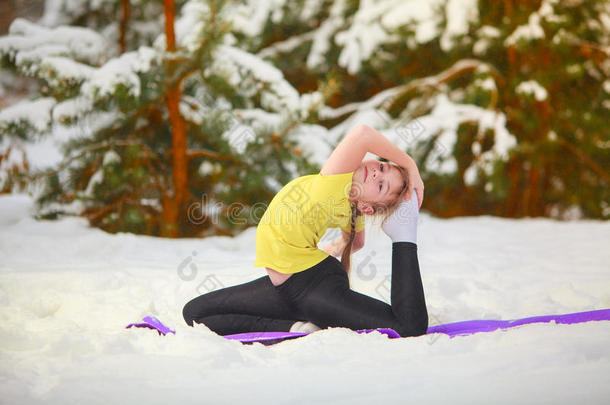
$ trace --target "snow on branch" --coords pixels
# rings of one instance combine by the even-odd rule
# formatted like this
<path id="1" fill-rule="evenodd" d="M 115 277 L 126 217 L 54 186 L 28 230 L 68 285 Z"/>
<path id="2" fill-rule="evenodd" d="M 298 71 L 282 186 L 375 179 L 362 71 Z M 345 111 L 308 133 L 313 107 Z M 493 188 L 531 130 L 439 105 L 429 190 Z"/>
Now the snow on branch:
<path id="1" fill-rule="evenodd" d="M 61 26 L 56 28 L 47 28 L 17 17 L 11 25 L 8 36 L 0 38 L 0 54 L 7 55 L 11 59 L 24 66 L 39 63 L 44 57 L 53 56 L 64 56 L 89 65 L 100 65 L 110 56 L 108 52 L 110 48 L 108 43 L 103 36 L 90 29 L 78 27 Z"/>
<path id="2" fill-rule="evenodd" d="M 466 184 L 472 184 L 476 179 L 476 170 L 480 168 L 487 174 L 491 173 L 493 162 L 498 159 L 506 159 L 510 149 L 516 145 L 516 138 L 506 129 L 506 116 L 501 112 L 482 108 L 474 105 L 454 103 L 444 94 L 439 94 L 434 101 L 434 108 L 429 114 L 416 118 L 421 130 L 416 139 L 410 140 L 425 141 L 429 139 L 434 139 L 433 155 L 426 160 L 426 169 L 432 172 L 447 173 L 453 173 L 457 168 L 457 163 L 452 155 L 458 139 L 458 130 L 461 125 L 467 123 L 476 123 L 478 127 L 478 134 L 471 147 L 475 158 L 471 166 L 465 171 L 464 178 Z M 486 130 L 492 130 L 494 134 L 493 146 L 488 150 L 481 153 L 483 138 Z"/>
<path id="3" fill-rule="evenodd" d="M 466 184 L 472 184 L 476 179 L 476 171 L 481 169 L 490 174 L 494 160 L 506 158 L 510 149 L 516 144 L 516 138 L 506 129 L 506 118 L 504 114 L 493 109 L 497 95 L 497 88 L 493 79 L 489 77 L 485 80 L 477 79 L 474 84 L 492 93 L 492 104 L 487 108 L 469 104 L 461 104 L 451 101 L 447 95 L 441 92 L 433 96 L 431 90 L 439 90 L 443 85 L 466 73 L 486 71 L 493 77 L 500 81 L 500 75 L 495 69 L 480 60 L 472 59 L 462 59 L 447 69 L 435 75 L 414 80 L 404 85 L 387 89 L 360 103 L 353 103 L 334 109 L 326 107 L 319 113 L 322 119 L 335 119 L 352 112 L 358 119 L 349 119 L 344 122 L 360 122 L 364 120 L 382 123 L 383 133 L 392 141 L 405 147 L 413 147 L 419 144 L 430 143 L 434 146 L 424 162 L 427 171 L 439 173 L 454 173 L 457 169 L 457 163 L 452 153 L 458 140 L 458 130 L 461 125 L 467 123 L 476 123 L 479 129 L 479 133 L 472 146 L 475 160 L 465 174 Z M 396 126 L 386 113 L 403 95 L 415 90 L 425 91 L 424 104 L 432 109 L 428 114 L 422 115 L 410 113 L 403 114 Z M 494 134 L 494 143 L 490 150 L 482 151 L 483 136 L 487 130 L 492 130 Z M 379 119 L 366 115 L 367 111 L 375 111 Z"/>
<path id="4" fill-rule="evenodd" d="M 132 97 L 138 97 L 141 92 L 141 85 L 138 73 L 143 73 L 148 71 L 154 65 L 160 63 L 161 56 L 153 48 L 147 47 L 140 47 L 137 51 L 129 52 L 123 54 L 119 57 L 110 60 L 100 68 L 91 74 L 91 79 L 83 84 L 82 93 L 87 96 L 94 98 L 99 97 L 112 96 L 119 87 L 123 86 Z"/>
<path id="5" fill-rule="evenodd" d="M 519 94 L 533 97 L 538 101 L 543 101 L 547 98 L 548 94 L 547 90 L 536 81 L 534 80 L 529 80 L 520 83 L 516 88 L 516 93 Z"/>
<path id="6" fill-rule="evenodd" d="M 400 29 L 405 29 L 413 32 L 413 38 L 407 39 L 407 43 L 411 48 L 439 37 L 442 50 L 449 51 L 453 46 L 454 38 L 467 33 L 470 25 L 478 20 L 478 13 L 477 2 L 472 0 L 432 0 L 424 2 L 413 0 L 386 0 L 382 1 L 361 1 L 360 6 L 349 26 L 346 30 L 336 33 L 335 42 L 344 48 L 339 57 L 339 65 L 346 68 L 351 75 L 360 70 L 362 62 L 367 60 L 377 53 L 382 45 L 402 41 L 405 37 L 393 34 Z M 443 27 L 443 13 L 447 24 Z"/>
<path id="7" fill-rule="evenodd" d="M 15 135 L 27 133 L 27 129 L 32 129 L 38 133 L 43 133 L 49 128 L 51 120 L 51 111 L 56 102 L 55 99 L 46 97 L 31 101 L 22 101 L 0 111 L 0 132 Z"/>
<path id="8" fill-rule="evenodd" d="M 504 42 L 505 46 L 511 46 L 528 43 L 532 41 L 545 38 L 545 32 L 542 26 L 542 22 L 545 21 L 555 23 L 561 23 L 567 21 L 568 17 L 556 15 L 553 6 L 559 2 L 559 0 L 543 0 L 538 10 L 532 13 L 528 18 L 528 23 L 517 27 L 506 39 Z"/>
<path id="9" fill-rule="evenodd" d="M 391 106 L 386 104 L 388 100 L 392 101 L 409 92 L 417 89 L 434 88 L 438 88 L 441 84 L 446 83 L 465 73 L 486 69 L 496 77 L 500 76 L 496 69 L 489 65 L 477 59 L 462 59 L 453 64 L 451 67 L 435 75 L 416 79 L 404 85 L 398 86 L 381 91 L 369 99 L 362 102 L 352 103 L 346 105 L 335 109 L 328 107 L 324 107 L 320 112 L 320 117 L 324 119 L 334 119 L 356 111 L 377 108 L 384 104 L 386 111 Z"/>
<path id="10" fill-rule="evenodd" d="M 74 98 L 68 99 L 58 103 L 53 110 L 53 121 L 64 124 L 75 120 L 78 118 L 84 117 L 92 111 L 93 107 L 91 99 L 83 96 L 79 96 Z"/>
<path id="11" fill-rule="evenodd" d="M 275 22 L 280 22 L 283 17 L 283 7 L 287 0 L 261 1 L 254 0 L 245 2 L 235 8 L 233 18 L 233 23 L 236 30 L 245 34 L 251 37 L 257 36 L 261 34 L 269 17 Z"/>
<path id="12" fill-rule="evenodd" d="M 238 48 L 226 45 L 220 45 L 215 52 L 212 65 L 206 69 L 206 76 L 214 73 L 223 77 L 233 86 L 239 89 L 240 93 L 248 98 L 259 92 L 261 93 L 261 102 L 262 106 L 272 111 L 287 111 L 296 113 L 299 117 L 306 113 L 310 106 L 318 102 L 321 96 L 316 92 L 301 96 L 298 92 L 284 77 L 282 72 L 271 64 L 256 56 Z"/>
<path id="13" fill-rule="evenodd" d="M 67 87 L 70 85 L 77 85 L 90 78 L 96 69 L 87 65 L 77 62 L 65 57 L 55 56 L 42 58 L 38 73 L 38 77 L 45 80 L 49 86 L 56 88 L 59 87 Z"/>

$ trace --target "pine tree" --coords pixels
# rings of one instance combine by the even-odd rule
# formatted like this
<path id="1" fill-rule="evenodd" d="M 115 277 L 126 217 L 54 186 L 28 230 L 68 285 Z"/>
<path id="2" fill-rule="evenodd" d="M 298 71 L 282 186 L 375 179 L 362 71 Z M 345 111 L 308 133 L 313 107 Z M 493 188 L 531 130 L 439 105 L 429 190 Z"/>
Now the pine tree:
<path id="1" fill-rule="evenodd" d="M 222 225 L 191 208 L 214 206 L 218 200 L 251 206 L 254 201 L 267 199 L 296 173 L 304 173 L 312 162 L 320 164 L 322 153 L 310 153 L 314 144 L 328 151 L 353 124 L 369 123 L 416 158 L 426 184 L 426 209 L 440 216 L 491 214 L 509 216 L 608 217 L 608 130 L 604 119 L 610 106 L 609 31 L 610 9 L 606 1 L 477 1 L 431 0 L 426 2 L 329 0 L 321 2 L 304 0 L 265 2 L 250 0 L 223 4 L 191 0 L 181 7 L 176 52 L 168 52 L 163 34 L 152 45 L 130 42 L 123 57 L 106 45 L 99 48 L 90 31 L 82 37 L 90 44 L 88 54 L 73 48 L 37 59 L 41 53 L 12 50 L 9 39 L 0 39 L 4 62 L 42 81 L 41 94 L 34 101 L 39 120 L 19 120 L 21 107 L 0 112 L 0 121 L 15 137 L 47 132 L 58 123 L 86 126 L 97 144 L 113 141 L 112 149 L 131 170 L 120 175 L 124 182 L 137 171 L 145 170 L 151 208 L 139 209 L 148 233 L 161 233 L 159 221 L 153 218 L 163 210 L 162 190 L 171 190 L 176 180 L 171 176 L 173 141 L 169 134 L 176 126 L 166 105 L 168 87 L 180 88 L 179 111 L 185 122 L 188 189 L 181 209 L 191 213 L 192 221 L 205 223 L 206 232 L 227 233 L 231 224 Z M 104 160 L 101 148 L 88 170 L 81 168 L 80 192 L 84 191 Z M 132 69 L 113 84 L 100 79 L 124 63 Z M 10 37 L 32 35 L 18 19 Z M 106 229 L 126 229 L 103 214 Z M 95 147 L 84 142 L 68 155 Z M 93 195 L 89 208 L 96 224 L 97 218 Z M 65 76 L 63 62 L 78 74 Z M 234 156 L 236 143 L 243 149 L 241 157 Z M 175 71 L 168 72 L 169 61 L 176 61 Z M 122 2 L 112 2 L 116 16 Z M 275 171 L 271 178 L 262 167 Z M 67 55 L 76 66 L 60 58 Z M 211 23 L 210 15 L 221 16 Z"/>
<path id="2" fill-rule="evenodd" d="M 46 0 L 44 6 L 45 11 L 38 23 L 49 28 L 54 28 L 60 26 L 76 26 L 89 28 L 99 33 L 106 38 L 113 56 L 136 49 L 140 46 L 150 45 L 164 30 L 164 23 L 163 2 L 154 0 Z M 185 0 L 176 0 L 175 5 L 178 10 L 184 5 Z"/>
<path id="3" fill-rule="evenodd" d="M 517 136 L 518 143 L 505 167 L 500 168 L 490 180 L 495 183 L 505 183 L 502 193 L 506 193 L 506 201 L 502 214 L 513 216 L 559 215 L 574 207 L 579 207 L 580 214 L 589 217 L 608 217 L 609 151 L 605 145 L 610 137 L 610 132 L 604 122 L 610 108 L 608 97 L 610 89 L 610 66 L 607 62 L 610 54 L 610 33 L 608 22 L 610 7 L 606 1 L 568 2 L 546 0 L 534 2 L 505 1 L 501 6 L 483 3 L 481 9 L 481 24 L 486 27 L 495 26 L 497 34 L 481 52 L 491 57 L 503 76 L 504 81 L 498 106 L 507 113 L 509 130 Z"/>
<path id="4" fill-rule="evenodd" d="M 487 214 L 510 216 L 545 216 L 563 217 L 577 215 L 607 219 L 610 214 L 608 191 L 609 172 L 608 143 L 610 132 L 604 123 L 609 107 L 610 6 L 606 0 L 562 2 L 551 0 L 490 2 L 431 1 L 423 3 L 383 0 L 376 2 L 333 1 L 328 4 L 327 12 L 305 7 L 279 8 L 271 11 L 264 27 L 250 34 L 256 37 L 253 50 L 268 57 L 285 72 L 288 79 L 305 88 L 319 76 L 332 72 L 342 84 L 342 91 L 330 100 L 335 109 L 324 109 L 319 116 L 323 125 L 332 126 L 365 120 L 415 156 L 426 183 L 426 192 L 435 198 L 427 200 L 425 208 L 440 216 Z M 291 32 L 291 37 L 277 41 L 278 33 Z M 293 16 L 274 20 L 271 12 Z M 309 15 L 308 25 L 295 16 Z"/>
<path id="5" fill-rule="evenodd" d="M 179 24 L 187 35 L 177 39 L 173 49 L 167 35 L 160 36 L 152 48 L 143 46 L 117 57 L 106 57 L 104 40 L 92 31 L 74 27 L 63 27 L 49 30 L 22 20 L 16 20 L 11 27 L 11 34 L 0 43 L 5 60 L 21 72 L 43 81 L 44 94 L 36 102 L 44 101 L 47 113 L 41 120 L 41 132 L 68 127 L 80 133 L 64 144 L 65 159 L 53 170 L 36 173 L 33 177 L 47 180 L 39 199 L 41 215 L 49 217 L 70 211 L 86 216 L 91 224 L 111 232 L 125 231 L 168 236 L 183 236 L 207 234 L 228 234 L 257 222 L 253 209 L 257 204 L 268 202 L 282 184 L 293 178 L 316 170 L 293 138 L 293 129 L 309 118 L 323 101 L 327 89 L 321 82 L 321 91 L 300 95 L 285 80 L 280 72 L 260 59 L 229 44 L 231 24 L 225 21 L 223 2 L 191 1 L 183 7 Z M 11 121 L 11 117 L 29 106 L 22 104 L 11 107 L 1 124 L 13 138 L 20 132 L 33 137 L 31 115 L 22 113 L 23 120 Z M 90 35 L 90 46 L 75 49 L 61 41 L 76 36 Z M 54 40 L 62 55 L 48 55 L 40 50 Z M 176 142 L 176 127 L 186 136 Z M 33 56 L 26 66 L 22 63 L 26 54 Z M 37 44 L 34 48 L 21 48 L 22 43 Z M 176 153 L 181 153 L 182 163 L 177 163 Z M 93 59 L 102 66 L 96 69 Z"/>

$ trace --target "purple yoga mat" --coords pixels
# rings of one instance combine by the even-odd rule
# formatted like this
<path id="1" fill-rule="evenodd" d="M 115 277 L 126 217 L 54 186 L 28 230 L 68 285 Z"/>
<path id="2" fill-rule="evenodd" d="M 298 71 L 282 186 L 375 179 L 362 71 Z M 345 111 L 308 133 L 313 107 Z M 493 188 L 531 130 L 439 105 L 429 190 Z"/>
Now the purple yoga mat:
<path id="1" fill-rule="evenodd" d="M 251 332 L 249 333 L 243 333 L 227 335 L 224 335 L 225 338 L 233 340 L 238 340 L 243 343 L 261 342 L 274 341 L 272 342 L 301 337 L 306 335 L 309 333 L 301 332 Z M 396 338 L 401 336 L 397 332 L 389 328 L 379 328 L 375 329 L 358 330 L 357 333 L 362 334 L 367 334 L 374 331 L 387 335 L 390 338 Z"/>
<path id="2" fill-rule="evenodd" d="M 465 336 L 481 332 L 488 332 L 500 329 L 506 329 L 522 325 L 555 321 L 556 324 L 572 324 L 593 321 L 610 321 L 610 309 L 597 310 L 557 315 L 536 316 L 511 320 L 477 320 L 463 321 L 432 326 L 428 328 L 427 334 L 442 333 L 452 338 L 456 336 Z M 228 335 L 223 336 L 231 340 L 237 340 L 243 343 L 260 342 L 264 344 L 273 344 L 283 340 L 296 338 L 304 336 L 309 333 L 273 332 L 253 332 Z M 143 327 L 155 330 L 160 334 L 176 333 L 154 316 L 145 316 L 142 323 L 133 323 L 126 326 L 126 328 L 137 327 Z M 355 331 L 361 334 L 376 331 L 386 335 L 390 338 L 400 338 L 399 334 L 391 328 L 378 328 Z"/>
<path id="3" fill-rule="evenodd" d="M 167 333 L 171 333 L 175 334 L 175 331 L 170 329 L 161 322 L 160 320 L 153 316 L 147 316 L 143 318 L 143 323 L 132 323 L 127 325 L 126 328 L 136 327 L 141 328 L 143 327 L 156 330 L 159 334 L 166 335 Z"/>
<path id="4" fill-rule="evenodd" d="M 427 334 L 438 333 L 442 333 L 447 335 L 451 338 L 458 336 L 465 336 L 481 332 L 488 332 L 500 329 L 506 329 L 522 325 L 536 323 L 543 323 L 554 321 L 558 324 L 570 324 L 594 321 L 610 320 L 610 309 L 597 310 L 557 315 L 536 316 L 511 320 L 477 320 L 463 321 L 432 326 L 428 328 Z M 297 338 L 307 335 L 309 333 L 273 332 L 254 332 L 250 333 L 245 333 L 226 335 L 223 337 L 233 340 L 237 340 L 243 343 L 251 343 L 255 342 L 268 343 L 275 343 L 283 340 Z M 385 334 L 390 338 L 396 338 L 400 337 L 398 333 L 392 329 L 386 328 L 380 328 L 355 331 L 358 333 L 368 333 L 375 331 Z"/>
<path id="5" fill-rule="evenodd" d="M 436 333 L 443 333 L 448 335 L 452 338 L 456 336 L 464 336 L 480 332 L 488 332 L 500 329 L 505 329 L 527 324 L 538 323 L 545 323 L 553 321 L 558 324 L 571 324 L 592 321 L 597 321 L 610 320 L 610 309 L 597 310 L 558 315 L 537 316 L 512 320 L 474 320 L 457 322 L 432 326 L 428 328 L 427 334 Z"/>

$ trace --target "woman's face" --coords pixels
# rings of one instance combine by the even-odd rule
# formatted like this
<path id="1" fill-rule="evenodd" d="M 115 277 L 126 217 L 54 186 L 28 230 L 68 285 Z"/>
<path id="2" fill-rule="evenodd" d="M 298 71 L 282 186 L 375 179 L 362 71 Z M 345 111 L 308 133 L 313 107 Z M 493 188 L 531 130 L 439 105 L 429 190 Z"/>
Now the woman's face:
<path id="1" fill-rule="evenodd" d="M 389 203 L 395 198 L 397 193 L 401 190 L 404 182 L 401 172 L 394 165 L 374 159 L 365 159 L 355 171 L 352 179 L 351 200 L 358 202 L 358 209 L 365 214 L 371 215 L 374 211 L 370 204 L 380 202 Z"/>

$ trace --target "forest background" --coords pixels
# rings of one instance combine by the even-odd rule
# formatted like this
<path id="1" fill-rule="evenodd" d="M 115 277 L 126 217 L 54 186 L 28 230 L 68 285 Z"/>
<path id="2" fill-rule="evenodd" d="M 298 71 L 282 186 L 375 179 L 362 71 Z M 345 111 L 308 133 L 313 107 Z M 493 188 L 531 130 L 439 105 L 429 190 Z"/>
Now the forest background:
<path id="1" fill-rule="evenodd" d="M 231 235 L 257 223 L 273 195 L 292 178 L 317 172 L 341 137 L 358 123 L 373 126 L 416 159 L 426 186 L 425 210 L 437 216 L 492 215 L 508 217 L 609 218 L 610 140 L 607 117 L 610 110 L 610 2 L 597 0 L 489 1 L 455 0 L 401 1 L 305 0 L 243 1 L 101 0 L 16 0 L 3 3 L 0 44 L 0 190 L 4 193 L 26 192 L 36 197 L 39 218 L 79 215 L 87 217 L 90 224 L 110 232 L 125 232 L 174 237 L 186 236 Z"/>

